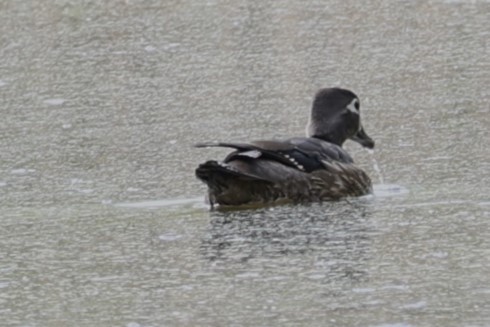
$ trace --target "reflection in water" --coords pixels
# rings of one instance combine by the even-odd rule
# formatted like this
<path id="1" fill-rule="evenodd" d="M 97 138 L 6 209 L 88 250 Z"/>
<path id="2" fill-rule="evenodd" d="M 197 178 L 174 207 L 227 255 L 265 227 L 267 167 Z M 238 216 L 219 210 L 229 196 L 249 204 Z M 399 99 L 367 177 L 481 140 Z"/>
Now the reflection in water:
<path id="1" fill-rule="evenodd" d="M 280 259 L 287 256 L 289 261 L 306 255 L 315 258 L 315 267 L 331 277 L 347 277 L 353 279 L 360 279 L 366 274 L 363 267 L 369 256 L 370 239 L 373 231 L 369 223 L 370 207 L 357 200 L 354 202 L 311 204 L 307 206 L 286 206 L 252 211 L 222 212 L 213 212 L 209 231 L 202 240 L 201 249 L 203 256 L 209 260 L 217 263 L 238 262 L 247 262 L 254 259 Z"/>

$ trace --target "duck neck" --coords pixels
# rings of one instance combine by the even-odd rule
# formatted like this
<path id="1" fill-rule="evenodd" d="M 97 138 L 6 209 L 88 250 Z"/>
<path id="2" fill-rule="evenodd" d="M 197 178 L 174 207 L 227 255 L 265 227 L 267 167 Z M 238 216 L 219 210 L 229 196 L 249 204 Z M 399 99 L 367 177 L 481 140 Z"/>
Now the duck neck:
<path id="1" fill-rule="evenodd" d="M 340 147 L 342 147 L 344 140 L 340 135 L 336 135 L 335 133 L 330 133 L 328 134 L 316 135 L 312 135 L 311 137 L 323 140 L 324 141 L 338 145 Z"/>
<path id="2" fill-rule="evenodd" d="M 341 121 L 338 117 L 332 116 L 325 117 L 321 115 L 321 110 L 318 109 L 319 104 L 317 100 L 315 100 L 308 122 L 306 129 L 306 134 L 310 137 L 319 139 L 327 142 L 335 144 L 341 147 L 346 139 L 346 137 L 343 126 Z"/>

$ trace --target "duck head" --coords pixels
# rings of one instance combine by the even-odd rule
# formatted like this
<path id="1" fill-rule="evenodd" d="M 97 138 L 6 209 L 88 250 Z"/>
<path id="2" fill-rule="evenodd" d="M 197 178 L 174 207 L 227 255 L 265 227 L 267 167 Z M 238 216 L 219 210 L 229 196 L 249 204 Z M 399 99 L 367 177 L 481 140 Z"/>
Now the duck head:
<path id="1" fill-rule="evenodd" d="M 350 139 L 369 149 L 374 148 L 374 142 L 366 133 L 361 123 L 360 110 L 360 102 L 357 96 L 351 91 L 339 88 L 326 88 L 318 91 L 314 99 L 310 117 L 307 127 L 307 136 L 317 138 L 342 146 L 346 139 Z"/>

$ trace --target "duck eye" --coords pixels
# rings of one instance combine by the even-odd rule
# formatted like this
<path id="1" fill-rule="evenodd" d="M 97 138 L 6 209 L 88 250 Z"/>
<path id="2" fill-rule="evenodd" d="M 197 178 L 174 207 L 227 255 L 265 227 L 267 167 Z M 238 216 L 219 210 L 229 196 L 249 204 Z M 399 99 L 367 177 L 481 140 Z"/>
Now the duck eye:
<path id="1" fill-rule="evenodd" d="M 346 108 L 348 112 L 358 115 L 359 113 L 359 100 L 356 98 L 355 98 L 348 104 Z"/>

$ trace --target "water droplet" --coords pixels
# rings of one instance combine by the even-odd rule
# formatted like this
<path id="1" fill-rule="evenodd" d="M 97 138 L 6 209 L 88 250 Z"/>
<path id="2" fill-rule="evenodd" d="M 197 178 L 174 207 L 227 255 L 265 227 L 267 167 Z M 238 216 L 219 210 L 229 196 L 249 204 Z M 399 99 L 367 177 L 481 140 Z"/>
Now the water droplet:
<path id="1" fill-rule="evenodd" d="M 418 301 L 420 302 L 410 303 L 412 304 L 407 304 L 401 307 L 404 309 L 421 309 L 426 307 L 427 306 L 427 302 L 425 301 Z"/>
<path id="2" fill-rule="evenodd" d="M 22 175 L 29 173 L 35 172 L 35 169 L 29 169 L 21 168 L 17 168 L 19 169 L 15 169 L 11 170 L 11 174 Z"/>
<path id="3" fill-rule="evenodd" d="M 53 98 L 51 99 L 47 99 L 43 101 L 45 104 L 57 106 L 57 105 L 61 105 L 67 101 L 65 99 L 57 98 Z"/>
<path id="4" fill-rule="evenodd" d="M 160 234 L 158 238 L 162 241 L 175 241 L 183 237 L 182 236 L 182 235 L 177 234 L 170 232 L 168 233 L 166 233 L 161 235 Z"/>
<path id="5" fill-rule="evenodd" d="M 376 159 L 374 155 L 374 150 L 372 149 L 366 149 L 368 152 L 370 154 L 373 165 L 373 167 L 378 176 L 378 179 L 381 184 L 384 184 L 384 178 L 383 178 L 381 170 Z"/>

